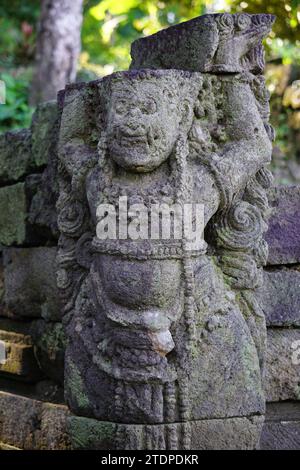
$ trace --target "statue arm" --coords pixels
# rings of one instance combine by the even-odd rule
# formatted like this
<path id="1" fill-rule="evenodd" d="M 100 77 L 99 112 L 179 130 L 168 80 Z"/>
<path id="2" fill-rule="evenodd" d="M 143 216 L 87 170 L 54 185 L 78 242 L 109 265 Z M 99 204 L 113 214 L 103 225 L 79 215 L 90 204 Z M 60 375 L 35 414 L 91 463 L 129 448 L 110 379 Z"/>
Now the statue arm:
<path id="1" fill-rule="evenodd" d="M 225 82 L 223 88 L 225 130 L 228 141 L 217 155 L 212 154 L 211 165 L 223 188 L 225 188 L 229 198 L 240 190 L 244 188 L 248 180 L 257 173 L 260 168 L 271 161 L 272 146 L 257 107 L 255 98 L 248 83 L 238 80 Z"/>

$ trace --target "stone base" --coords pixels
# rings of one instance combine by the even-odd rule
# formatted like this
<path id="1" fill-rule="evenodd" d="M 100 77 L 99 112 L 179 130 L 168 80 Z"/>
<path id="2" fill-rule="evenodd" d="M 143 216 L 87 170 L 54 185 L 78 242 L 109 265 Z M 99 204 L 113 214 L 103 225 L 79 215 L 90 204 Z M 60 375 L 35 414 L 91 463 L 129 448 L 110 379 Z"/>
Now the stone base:
<path id="1" fill-rule="evenodd" d="M 298 347 L 300 339 L 300 328 L 291 329 L 276 328 L 272 329 L 268 329 L 268 346 L 266 358 L 266 374 L 264 388 L 267 402 L 276 402 L 290 400 L 300 400 L 300 365 L 298 362 Z"/>
<path id="2" fill-rule="evenodd" d="M 0 443 L 0 451 L 3 450 L 7 451 L 8 450 L 16 451 L 19 450 L 23 450 L 16 447 L 12 446 L 11 446 L 7 444 L 5 444 L 1 442 Z"/>
<path id="3" fill-rule="evenodd" d="M 204 420 L 185 423 L 177 423 L 162 425 L 131 425 L 98 421 L 87 418 L 71 416 L 67 418 L 67 428 L 73 449 L 114 450 L 182 450 L 186 449 L 199 450 L 246 450 L 257 449 L 264 420 L 263 416 L 244 417 L 236 418 Z"/>
<path id="4" fill-rule="evenodd" d="M 66 431 L 66 419 L 69 413 L 66 407 L 62 405 L 56 405 L 21 396 L 0 391 L 0 449 L 4 450 L 10 448 L 15 448 L 27 450 L 65 450 L 69 448 L 69 440 Z"/>
<path id="5" fill-rule="evenodd" d="M 262 450 L 300 450 L 300 403 L 284 402 L 282 403 L 275 403 L 268 405 L 266 419 L 261 438 L 260 446 Z"/>

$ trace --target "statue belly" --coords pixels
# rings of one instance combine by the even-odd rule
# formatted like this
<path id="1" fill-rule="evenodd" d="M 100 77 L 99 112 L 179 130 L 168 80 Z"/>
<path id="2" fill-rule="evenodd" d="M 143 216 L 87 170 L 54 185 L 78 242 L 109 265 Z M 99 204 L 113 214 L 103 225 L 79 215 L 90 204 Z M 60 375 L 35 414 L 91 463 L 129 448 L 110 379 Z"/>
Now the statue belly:
<path id="1" fill-rule="evenodd" d="M 110 301 L 120 305 L 135 309 L 156 308 L 160 309 L 169 308 L 176 303 L 181 284 L 181 264 L 179 260 L 129 260 L 116 256 L 112 256 L 100 255 L 97 261 L 97 269 L 101 274 L 104 290 Z"/>

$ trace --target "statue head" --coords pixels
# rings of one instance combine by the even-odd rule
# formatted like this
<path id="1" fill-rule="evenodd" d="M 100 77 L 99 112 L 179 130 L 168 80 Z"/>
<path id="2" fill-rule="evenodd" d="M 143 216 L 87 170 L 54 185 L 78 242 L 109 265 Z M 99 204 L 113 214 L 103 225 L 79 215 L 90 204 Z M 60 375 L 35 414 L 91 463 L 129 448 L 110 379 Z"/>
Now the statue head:
<path id="1" fill-rule="evenodd" d="M 192 120 L 192 102 L 196 97 L 201 84 L 200 75 L 181 72 L 175 74 L 179 76 L 174 78 L 174 70 L 172 73 L 147 70 L 141 70 L 114 74 L 104 81 L 101 92 L 106 104 L 106 131 L 108 152 L 112 160 L 119 166 L 129 171 L 140 173 L 152 171 L 168 159 L 181 131 L 186 130 L 190 127 Z"/>

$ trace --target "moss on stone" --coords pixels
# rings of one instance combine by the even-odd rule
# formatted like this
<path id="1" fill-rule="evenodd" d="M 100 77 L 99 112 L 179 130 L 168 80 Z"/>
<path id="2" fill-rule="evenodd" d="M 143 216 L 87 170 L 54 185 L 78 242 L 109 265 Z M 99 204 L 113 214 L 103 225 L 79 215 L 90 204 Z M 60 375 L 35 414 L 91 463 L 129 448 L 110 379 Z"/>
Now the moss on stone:
<path id="1" fill-rule="evenodd" d="M 24 243 L 26 235 L 26 204 L 25 183 L 18 183 L 9 187 L 0 188 L 0 244 L 7 245 L 20 244 Z"/>
<path id="2" fill-rule="evenodd" d="M 53 132 L 55 129 L 55 125 L 57 118 L 57 105 L 56 101 L 50 101 L 40 104 L 37 108 L 33 116 L 31 128 L 32 134 L 32 162 L 35 167 L 39 167 L 47 164 L 48 158 L 48 154 L 50 147 L 53 143 Z"/>
<path id="3" fill-rule="evenodd" d="M 72 449 L 108 449 L 113 441 L 116 432 L 117 426 L 115 423 L 107 422 L 103 422 L 88 418 L 71 416 L 67 421 L 67 429 L 72 445 Z"/>
<path id="4" fill-rule="evenodd" d="M 3 185 L 17 182 L 30 172 L 31 166 L 31 133 L 29 129 L 24 129 L 5 133 L 0 136 L 0 184 Z"/>
<path id="5" fill-rule="evenodd" d="M 68 380 L 67 384 L 68 388 L 72 390 L 72 395 L 76 400 L 79 408 L 84 409 L 89 407 L 89 400 L 86 394 L 83 381 L 79 371 L 77 367 L 74 362 L 69 359 L 68 362 L 68 376 L 67 380 Z"/>

